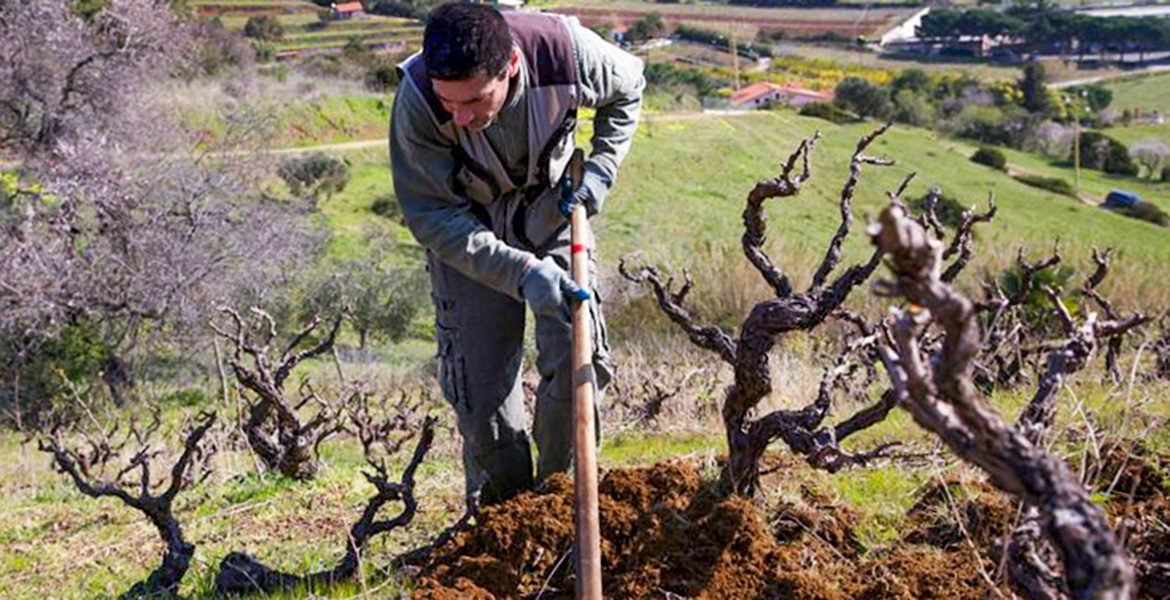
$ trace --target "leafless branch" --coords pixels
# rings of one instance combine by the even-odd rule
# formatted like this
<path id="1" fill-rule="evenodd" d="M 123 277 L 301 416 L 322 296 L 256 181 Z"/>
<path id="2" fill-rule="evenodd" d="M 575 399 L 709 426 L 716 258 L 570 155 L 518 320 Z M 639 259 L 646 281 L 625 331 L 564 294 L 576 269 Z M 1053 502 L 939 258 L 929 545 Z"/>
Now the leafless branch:
<path id="1" fill-rule="evenodd" d="M 1073 598 L 1121 600 L 1134 596 L 1133 570 L 1103 514 L 1092 504 L 1082 484 L 1059 457 L 1052 456 L 1017 429 L 1007 424 L 975 391 L 971 378 L 972 366 L 980 347 L 973 303 L 940 279 L 941 244 L 896 206 L 887 207 L 870 232 L 879 248 L 888 256 L 896 279 L 883 288 L 907 299 L 911 305 L 896 313 L 893 335 L 897 350 L 885 345 L 879 354 L 890 376 L 897 402 L 909 411 L 917 423 L 939 436 L 956 454 L 987 472 L 996 486 L 1023 499 L 1028 505 L 1036 507 L 1043 518 L 1043 529 L 1061 555 L 1068 592 Z M 925 356 L 919 342 L 922 332 L 933 321 L 946 333 L 940 350 L 932 357 Z"/>
<path id="2" fill-rule="evenodd" d="M 185 540 L 181 526 L 172 509 L 173 503 L 178 494 L 195 480 L 191 473 L 200 469 L 201 453 L 205 452 L 205 436 L 217 420 L 215 413 L 202 413 L 186 435 L 183 451 L 171 467 L 169 482 L 161 494 L 154 494 L 150 470 L 151 461 L 159 455 L 151 451 L 148 444 L 154 429 L 140 439 L 141 447 L 112 481 L 90 479 L 89 474 L 93 466 L 87 456 L 69 447 L 58 431 L 39 442 L 40 450 L 52 455 L 56 468 L 69 476 L 81 493 L 94 498 L 113 497 L 145 515 L 156 528 L 166 547 L 162 563 L 145 580 L 134 585 L 122 598 L 138 598 L 163 594 L 174 594 L 188 569 L 196 547 Z M 123 475 L 133 470 L 140 470 L 139 482 L 125 485 L 121 480 Z"/>
<path id="3" fill-rule="evenodd" d="M 436 419 L 427 416 L 422 425 L 421 432 L 412 457 L 398 482 L 391 482 L 384 466 L 367 455 L 373 471 L 362 473 L 376 491 L 368 500 L 362 514 L 350 529 L 345 557 L 334 568 L 303 575 L 288 574 L 271 569 L 246 554 L 238 552 L 231 553 L 222 560 L 215 584 L 216 593 L 227 595 L 261 592 L 265 594 L 299 586 L 314 590 L 353 578 L 362 561 L 362 554 L 373 537 L 407 525 L 414 519 L 418 505 L 414 494 L 415 474 L 433 443 Z M 389 502 L 401 502 L 404 508 L 390 519 L 379 519 L 378 514 Z"/>
<path id="4" fill-rule="evenodd" d="M 321 321 L 316 318 L 303 330 L 293 335 L 292 339 L 275 363 L 268 354 L 271 343 L 276 336 L 276 324 L 270 315 L 258 309 L 252 310 L 260 319 L 255 326 L 249 327 L 241 315 L 231 307 L 221 307 L 220 312 L 228 316 L 235 327 L 235 332 L 230 332 L 211 321 L 210 326 L 218 335 L 234 345 L 234 351 L 228 362 L 239 384 L 254 393 L 257 399 L 249 407 L 249 418 L 242 427 L 253 450 L 268 468 L 277 470 L 288 477 L 300 480 L 314 477 L 318 469 L 317 450 L 322 441 L 344 429 L 341 420 L 345 402 L 329 402 L 321 398 L 308 386 L 309 392 L 297 403 L 290 402 L 284 390 L 284 383 L 295 367 L 304 360 L 326 353 L 334 344 L 343 315 L 339 314 L 333 322 L 327 335 L 312 347 L 296 351 Z M 303 423 L 297 412 L 310 401 L 315 401 L 319 412 Z M 253 341 L 253 331 L 263 342 Z M 245 357 L 251 358 L 251 367 L 245 364 Z"/>

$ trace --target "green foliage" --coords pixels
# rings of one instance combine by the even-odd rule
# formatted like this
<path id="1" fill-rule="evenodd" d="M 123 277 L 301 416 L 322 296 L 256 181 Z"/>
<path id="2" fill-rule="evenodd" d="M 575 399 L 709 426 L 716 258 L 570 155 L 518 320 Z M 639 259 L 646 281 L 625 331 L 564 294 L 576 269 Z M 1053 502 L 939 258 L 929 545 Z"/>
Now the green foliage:
<path id="1" fill-rule="evenodd" d="M 645 67 L 644 74 L 649 88 L 659 87 L 686 86 L 693 89 L 698 97 L 712 96 L 718 89 L 727 85 L 727 81 L 717 78 L 700 69 L 692 68 L 678 67 L 668 63 L 651 63 Z"/>
<path id="2" fill-rule="evenodd" d="M 940 193 L 934 207 L 935 214 L 941 224 L 956 230 L 961 222 L 963 212 L 967 210 L 958 200 L 947 194 Z M 921 214 L 925 212 L 930 195 L 929 193 L 911 200 L 908 206 L 916 214 Z"/>
<path id="3" fill-rule="evenodd" d="M 1110 89 L 1100 85 L 1092 85 L 1087 87 L 1083 90 L 1085 98 L 1091 110 L 1095 112 L 1101 111 L 1107 108 L 1112 104 L 1113 98 L 1113 93 Z"/>
<path id="4" fill-rule="evenodd" d="M 93 19 L 98 14 L 109 6 L 110 0 L 72 0 L 72 11 L 82 18 L 88 21 Z"/>
<path id="5" fill-rule="evenodd" d="M 800 107 L 799 114 L 806 116 L 822 119 L 838 124 L 844 124 L 858 121 L 857 117 L 843 110 L 836 104 L 832 102 L 813 102 Z"/>
<path id="6" fill-rule="evenodd" d="M 952 120 L 952 127 L 958 135 L 987 144 L 1008 145 L 1009 141 L 1005 128 L 1007 118 L 1003 110 L 995 106 L 987 106 L 971 105 L 963 108 Z"/>
<path id="7" fill-rule="evenodd" d="M 1138 176 L 1138 168 L 1131 158 L 1127 147 L 1116 139 L 1095 131 L 1083 131 L 1080 136 L 1080 166 L 1100 170 L 1109 173 L 1134 177 Z"/>
<path id="8" fill-rule="evenodd" d="M 667 26 L 659 13 L 651 12 L 629 27 L 626 34 L 626 40 L 632 43 L 636 43 L 643 42 L 650 39 L 664 37 L 668 32 Z"/>
<path id="9" fill-rule="evenodd" d="M 1052 192 L 1057 194 L 1075 198 L 1077 197 L 1076 192 L 1072 185 L 1065 179 L 1054 177 L 1050 177 L 1028 174 L 1020 174 L 1013 176 L 1013 178 L 1027 185 Z"/>
<path id="10" fill-rule="evenodd" d="M 1076 269 L 1069 265 L 1061 264 L 1043 269 L 1033 274 L 1032 283 L 1028 289 L 1022 306 L 1024 319 L 1030 325 L 1041 330 L 1059 331 L 1059 325 L 1056 320 L 1051 301 L 1043 289 L 1047 287 L 1059 293 L 1071 290 L 1076 284 Z M 1019 265 L 1014 265 L 1000 272 L 997 279 L 1000 287 L 1009 298 L 1020 294 L 1023 284 L 1022 272 Z M 1076 303 L 1066 299 L 1061 300 L 1073 315 L 1077 313 Z"/>
<path id="11" fill-rule="evenodd" d="M 379 60 L 374 62 L 366 72 L 365 77 L 365 84 L 368 89 L 375 92 L 384 93 L 391 91 L 397 88 L 399 81 L 399 77 L 396 64 L 391 60 Z"/>
<path id="12" fill-rule="evenodd" d="M 723 32 L 708 30 L 680 24 L 674 34 L 680 39 L 710 45 L 730 52 L 732 48 L 731 39 Z M 739 55 L 753 60 L 762 57 L 772 57 L 771 47 L 754 44 L 750 41 L 740 41 L 735 47 L 735 51 Z"/>
<path id="13" fill-rule="evenodd" d="M 28 341 L 20 331 L 0 330 L 0 407 L 9 411 L 16 400 L 27 419 L 64 401 L 67 414 L 71 408 L 70 386 L 76 385 L 83 390 L 89 386 L 102 385 L 102 373 L 123 366 L 114 356 L 103 338 L 100 325 L 94 321 L 79 319 L 62 327 L 54 338 L 42 341 L 32 352 L 13 352 L 19 348 L 27 348 Z"/>
<path id="14" fill-rule="evenodd" d="M 1162 168 L 1161 175 L 1161 181 L 1164 183 L 1170 183 L 1170 165 L 1169 165 Z"/>
<path id="15" fill-rule="evenodd" d="M 205 408 L 215 403 L 202 388 L 184 388 L 166 394 L 160 399 L 160 403 L 164 405 L 197 408 Z"/>
<path id="16" fill-rule="evenodd" d="M 303 305 L 304 316 L 310 318 L 315 315 L 336 315 L 339 310 L 344 311 L 346 319 L 358 334 L 360 346 L 364 349 L 371 338 L 398 341 L 406 336 L 414 319 L 426 305 L 428 288 L 424 271 L 417 267 L 388 267 L 383 263 L 384 251 L 375 250 L 363 258 L 346 262 L 332 269 L 313 285 Z"/>
<path id="17" fill-rule="evenodd" d="M 1052 114 L 1057 110 L 1048 89 L 1048 75 L 1042 63 L 1032 62 L 1025 65 L 1023 78 L 1017 83 L 1023 95 L 1023 107 L 1031 113 L 1046 115 Z"/>
<path id="18" fill-rule="evenodd" d="M 257 16 L 249 17 L 245 24 L 243 32 L 245 37 L 265 41 L 278 41 L 284 38 L 285 31 L 278 18 L 274 16 L 262 15 L 264 16 Z"/>
<path id="19" fill-rule="evenodd" d="M 1132 218 L 1142 220 L 1163 227 L 1170 225 L 1170 215 L 1157 206 L 1149 202 L 1141 202 L 1133 206 L 1116 209 L 1113 211 Z"/>
<path id="20" fill-rule="evenodd" d="M 864 117 L 869 117 L 881 120 L 888 120 L 893 117 L 894 107 L 887 89 L 857 77 L 847 77 L 836 88 L 836 102 L 842 107 Z"/>
<path id="21" fill-rule="evenodd" d="M 894 111 L 894 119 L 899 122 L 921 127 L 933 125 L 936 120 L 936 110 L 934 106 L 925 95 L 916 92 L 909 88 L 905 88 L 895 92 L 893 97 Z"/>
<path id="22" fill-rule="evenodd" d="M 262 63 L 267 63 L 275 60 L 277 47 L 273 43 L 261 40 L 253 40 L 251 44 L 255 55 L 255 59 Z"/>
<path id="23" fill-rule="evenodd" d="M 428 9 L 407 1 L 393 0 L 380 0 L 368 4 L 368 12 L 374 14 L 423 20 L 425 20 L 428 13 Z"/>
<path id="24" fill-rule="evenodd" d="M 333 194 L 343 190 L 348 181 L 348 167 L 343 161 L 323 153 L 316 152 L 305 156 L 296 156 L 285 159 L 279 167 L 278 174 L 286 183 L 295 196 L 311 196 L 315 202 L 322 194 L 327 198 Z"/>
<path id="25" fill-rule="evenodd" d="M 399 223 L 404 225 L 404 217 L 401 211 L 401 208 L 395 196 L 391 194 L 377 197 L 370 206 L 371 212 L 382 217 Z"/>
<path id="26" fill-rule="evenodd" d="M 830 6 L 837 4 L 837 0 L 729 0 L 729 4 L 740 6 L 752 6 L 772 8 L 783 7 L 807 7 Z"/>
<path id="27" fill-rule="evenodd" d="M 1007 160 L 1004 154 L 997 149 L 988 147 L 980 147 L 971 158 L 972 162 L 985 165 L 1001 171 L 1006 171 Z"/>
<path id="28" fill-rule="evenodd" d="M 920 69 L 907 69 L 900 72 L 891 83 L 891 88 L 896 91 L 907 90 L 915 94 L 925 94 L 930 92 L 932 86 L 929 75 L 924 71 Z"/>

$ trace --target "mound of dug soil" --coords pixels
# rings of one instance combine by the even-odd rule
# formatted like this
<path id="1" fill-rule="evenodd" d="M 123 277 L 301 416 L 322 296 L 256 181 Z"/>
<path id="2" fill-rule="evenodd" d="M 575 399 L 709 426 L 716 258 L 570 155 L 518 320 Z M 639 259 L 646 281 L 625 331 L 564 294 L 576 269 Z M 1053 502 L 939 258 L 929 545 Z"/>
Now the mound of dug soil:
<path id="1" fill-rule="evenodd" d="M 793 598 L 799 600 L 950 598 L 982 598 L 983 587 L 977 571 L 979 562 L 968 549 L 950 550 L 904 542 L 861 559 L 853 530 L 856 513 L 842 506 L 784 506 L 771 527 L 751 501 L 724 497 L 705 486 L 696 467 L 683 461 L 669 461 L 648 468 L 610 471 L 599 486 L 604 584 L 607 598 L 681 597 L 711 599 Z M 574 586 L 571 550 L 574 534 L 572 484 L 567 478 L 557 477 L 540 492 L 527 493 L 481 512 L 478 524 L 436 550 L 419 575 L 415 599 L 496 598 L 572 598 Z"/>

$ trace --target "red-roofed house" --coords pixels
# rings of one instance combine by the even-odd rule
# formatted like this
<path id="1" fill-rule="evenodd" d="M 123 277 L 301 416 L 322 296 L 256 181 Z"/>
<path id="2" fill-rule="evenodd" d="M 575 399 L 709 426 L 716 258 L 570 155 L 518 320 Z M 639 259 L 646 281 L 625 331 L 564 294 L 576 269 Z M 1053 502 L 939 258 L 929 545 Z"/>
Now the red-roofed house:
<path id="1" fill-rule="evenodd" d="M 361 2 L 348 2 L 340 4 L 333 4 L 331 8 L 333 18 L 336 20 L 346 19 L 363 14 L 363 7 Z"/>
<path id="2" fill-rule="evenodd" d="M 755 83 L 734 92 L 730 99 L 730 103 L 733 108 L 749 109 L 766 107 L 782 102 L 790 106 L 797 107 L 813 102 L 832 101 L 835 95 L 831 92 L 816 91 L 791 84 L 782 85 L 767 81 Z"/>

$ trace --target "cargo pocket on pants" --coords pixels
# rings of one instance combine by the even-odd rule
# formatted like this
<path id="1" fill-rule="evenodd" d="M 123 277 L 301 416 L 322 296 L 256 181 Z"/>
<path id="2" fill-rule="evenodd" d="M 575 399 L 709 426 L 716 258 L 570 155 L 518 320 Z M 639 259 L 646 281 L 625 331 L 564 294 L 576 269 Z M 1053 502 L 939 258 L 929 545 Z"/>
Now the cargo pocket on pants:
<path id="1" fill-rule="evenodd" d="M 438 379 L 443 396 L 459 415 L 467 414 L 470 410 L 466 389 L 465 362 L 461 352 L 458 328 L 454 326 L 455 322 L 453 307 L 449 301 L 437 301 L 436 329 L 438 370 Z"/>

